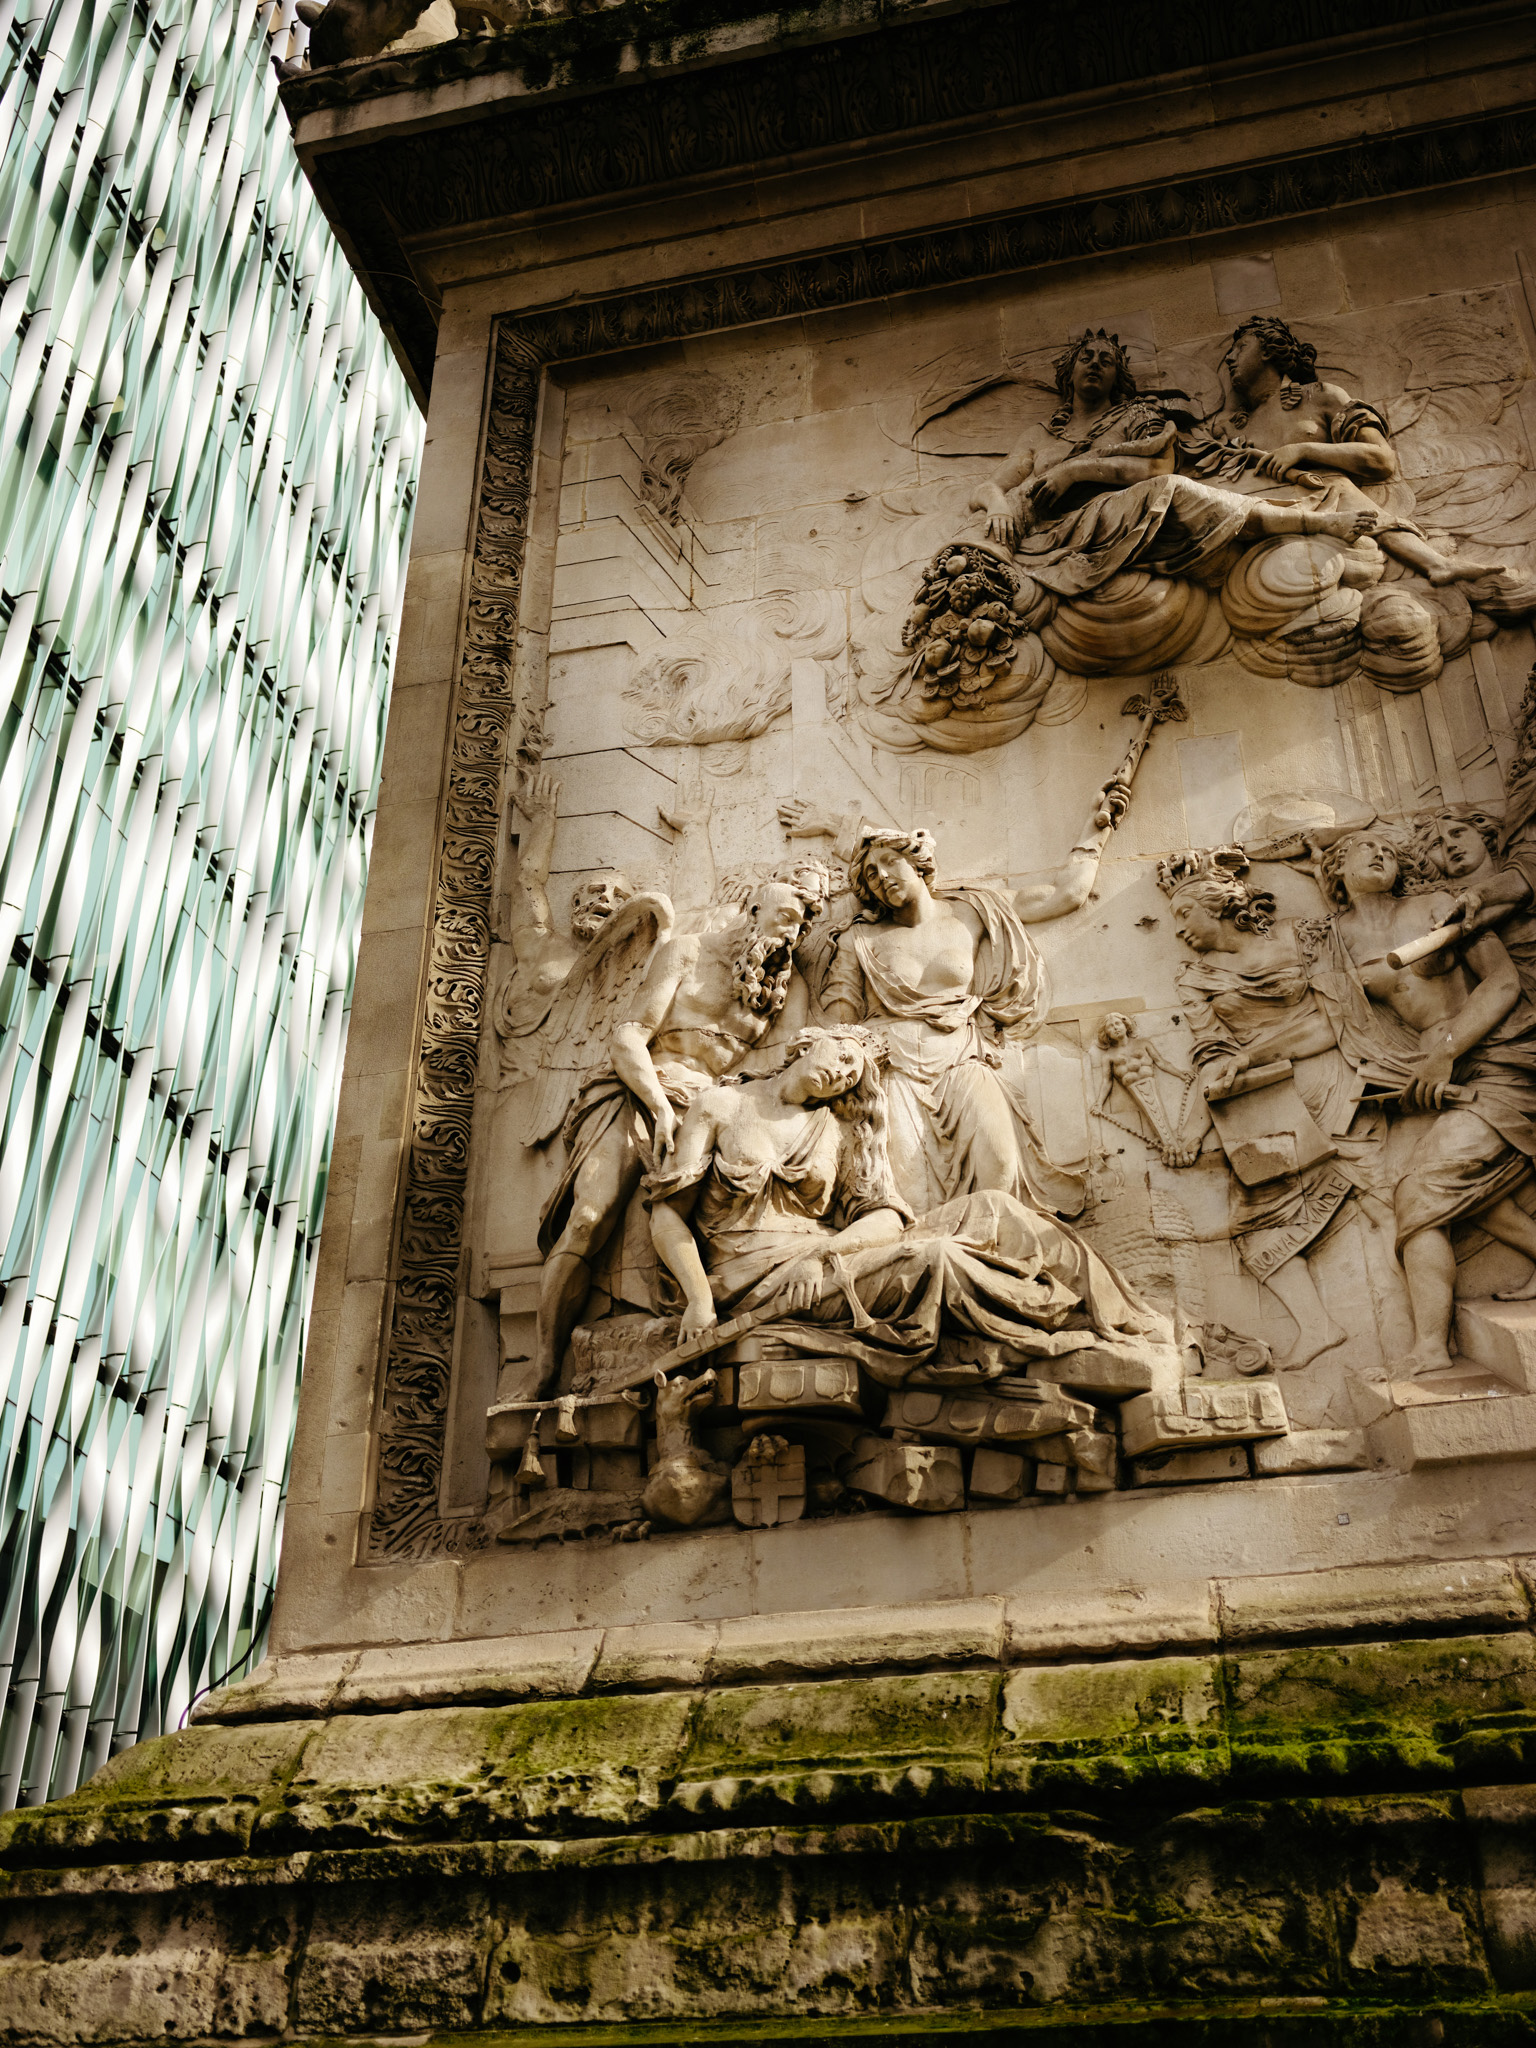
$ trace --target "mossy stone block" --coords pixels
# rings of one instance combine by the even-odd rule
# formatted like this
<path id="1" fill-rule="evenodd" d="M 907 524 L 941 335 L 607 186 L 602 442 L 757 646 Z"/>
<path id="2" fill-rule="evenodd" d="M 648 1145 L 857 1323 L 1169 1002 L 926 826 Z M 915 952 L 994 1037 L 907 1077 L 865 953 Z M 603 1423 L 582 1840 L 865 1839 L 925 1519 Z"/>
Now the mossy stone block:
<path id="1" fill-rule="evenodd" d="M 993 1783 L 1000 1792 L 1041 1795 L 1098 1789 L 1119 1791 L 1134 1785 L 1221 1779 L 1228 1763 L 1218 1662 L 1211 1658 L 1169 1658 L 1027 1669 L 1011 1674 L 1003 1689 L 1001 1738 L 994 1758 Z"/>
<path id="2" fill-rule="evenodd" d="M 1479 1776 L 1524 1766 L 1528 1750 L 1536 1756 L 1536 1642 L 1523 1634 L 1307 1647 L 1226 1659 L 1227 1715 L 1234 1775 L 1268 1784 L 1301 1780 L 1370 1783 L 1387 1778 L 1444 1778 L 1466 1774 L 1480 1758 Z"/>
<path id="3" fill-rule="evenodd" d="M 791 1810 L 823 1813 L 854 1805 L 872 1813 L 984 1790 L 1001 1680 L 995 1673 L 937 1673 L 727 1690 L 704 1697 L 692 1741 L 680 1767 L 675 1803 L 683 1812 L 723 1811 L 742 1818 Z"/>
<path id="4" fill-rule="evenodd" d="M 947 1672 L 722 1690 L 706 1695 L 682 1768 L 687 1772 L 775 1767 L 785 1763 L 860 1762 L 922 1756 L 986 1755 L 992 1740 L 1000 1674 Z"/>
<path id="5" fill-rule="evenodd" d="M 316 1730 L 314 1723 L 290 1722 L 248 1727 L 201 1726 L 149 1739 L 113 1758 L 78 1792 L 38 1809 L 24 1809 L 0 1817 L 0 1862 L 15 1866 L 45 1866 L 64 1862 L 216 1855 L 243 1851 L 261 1810 L 276 1801 Z"/>
<path id="6" fill-rule="evenodd" d="M 268 1853 L 323 1841 L 328 1846 L 435 1839 L 450 1840 L 638 1826 L 660 1802 L 662 1782 L 676 1766 L 695 1709 L 694 1695 L 662 1694 L 532 1703 L 495 1708 L 428 1709 L 389 1715 L 337 1717 L 306 1755 L 282 1810 L 263 1820 L 258 1843 Z"/>

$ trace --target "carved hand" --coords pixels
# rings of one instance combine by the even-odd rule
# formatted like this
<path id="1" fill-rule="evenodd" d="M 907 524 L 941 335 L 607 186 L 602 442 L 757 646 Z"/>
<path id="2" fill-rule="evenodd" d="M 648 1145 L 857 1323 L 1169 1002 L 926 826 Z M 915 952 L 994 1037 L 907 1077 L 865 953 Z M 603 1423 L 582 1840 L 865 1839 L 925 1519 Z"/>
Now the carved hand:
<path id="1" fill-rule="evenodd" d="M 978 497 L 972 501 L 973 508 L 983 509 L 988 513 L 986 529 L 987 538 L 1012 550 L 1017 547 L 1022 531 L 1022 521 L 1018 511 L 1007 495 L 999 486 L 989 483 L 982 486 Z"/>
<path id="2" fill-rule="evenodd" d="M 1416 1069 L 1417 1079 L 1404 1092 L 1402 1099 L 1404 1106 L 1410 1109 L 1437 1110 L 1443 1106 L 1444 1089 L 1451 1083 L 1454 1065 L 1454 1054 L 1443 1046 L 1421 1051 L 1410 1063 Z M 1430 1027 L 1437 1035 L 1443 1034 L 1444 1026 Z"/>
<path id="3" fill-rule="evenodd" d="M 814 1306 L 820 1297 L 823 1272 L 820 1256 L 810 1255 L 796 1261 L 780 1276 L 781 1296 L 786 1312 L 790 1314 L 804 1313 Z"/>
<path id="4" fill-rule="evenodd" d="M 778 816 L 782 829 L 792 838 L 837 837 L 837 821 L 809 800 L 801 797 L 793 797 L 786 800 L 778 806 Z"/>
<path id="5" fill-rule="evenodd" d="M 535 770 L 522 781 L 517 794 L 517 800 L 524 813 L 532 820 L 554 815 L 557 811 L 562 788 L 561 779 L 542 770 Z"/>
<path id="6" fill-rule="evenodd" d="M 710 823 L 713 807 L 713 793 L 707 784 L 702 783 L 691 797 L 683 797 L 681 791 L 671 807 L 658 806 L 658 816 L 674 831 L 681 833 L 691 827 L 701 827 Z"/>
<path id="7" fill-rule="evenodd" d="M 1225 1093 L 1251 1064 L 1248 1053 L 1239 1052 L 1214 1060 L 1202 1068 L 1203 1090 L 1208 1099 Z"/>
<path id="8" fill-rule="evenodd" d="M 664 1164 L 676 1143 L 678 1124 L 677 1116 L 670 1102 L 663 1099 L 655 1112 L 655 1152 L 658 1165 Z"/>
<path id="9" fill-rule="evenodd" d="M 681 1340 L 686 1341 L 704 1333 L 713 1327 L 718 1319 L 712 1300 L 689 1303 L 682 1316 L 679 1335 Z"/>
<path id="10" fill-rule="evenodd" d="M 1131 798 L 1130 787 L 1117 777 L 1109 779 L 1097 795 L 1092 823 L 1096 829 L 1116 828 L 1128 811 Z"/>
<path id="11" fill-rule="evenodd" d="M 1295 470 L 1307 466 L 1311 452 L 1306 444 L 1289 444 L 1262 454 L 1255 466 L 1260 474 L 1276 480 L 1283 480 Z"/>
<path id="12" fill-rule="evenodd" d="M 1072 484 L 1078 480 L 1078 470 L 1075 461 L 1068 459 L 1037 478 L 1028 486 L 1028 496 L 1034 513 L 1047 512 Z"/>

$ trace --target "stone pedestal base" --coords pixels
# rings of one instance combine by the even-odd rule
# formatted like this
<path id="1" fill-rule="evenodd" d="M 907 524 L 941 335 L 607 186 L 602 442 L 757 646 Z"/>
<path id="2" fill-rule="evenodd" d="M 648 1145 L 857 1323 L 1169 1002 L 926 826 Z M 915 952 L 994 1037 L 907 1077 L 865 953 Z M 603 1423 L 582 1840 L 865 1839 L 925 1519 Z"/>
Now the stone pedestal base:
<path id="1" fill-rule="evenodd" d="M 937 1607 L 918 1633 L 885 1622 L 893 1668 L 819 1680 L 696 1682 L 672 1688 L 527 1697 L 527 1671 L 444 1667 L 433 1706 L 391 1709 L 386 1685 L 326 1699 L 301 1671 L 234 1690 L 202 1724 L 123 1754 L 77 1796 L 1 1822 L 0 2031 L 15 2043 L 185 2042 L 256 2036 L 526 2039 L 523 2028 L 576 2040 L 903 2039 L 952 2030 L 986 2039 L 1210 2041 L 1525 2040 L 1536 2030 L 1536 1656 L 1525 1577 L 1509 1560 L 1486 1559 L 1247 1582 L 1214 1602 L 1208 1643 L 1186 1616 L 1144 1616 L 1143 1653 L 1110 1661 L 1013 1661 L 978 1642 L 970 1603 L 947 1638 Z"/>

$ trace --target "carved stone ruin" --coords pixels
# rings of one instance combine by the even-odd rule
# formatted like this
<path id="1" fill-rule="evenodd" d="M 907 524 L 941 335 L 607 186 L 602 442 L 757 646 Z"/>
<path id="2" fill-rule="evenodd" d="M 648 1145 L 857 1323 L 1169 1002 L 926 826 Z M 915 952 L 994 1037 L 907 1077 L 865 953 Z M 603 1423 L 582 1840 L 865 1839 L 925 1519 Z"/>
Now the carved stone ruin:
<path id="1" fill-rule="evenodd" d="M 0 1955 L 0 2012 L 47 1996 L 18 2039 L 102 2040 L 104 1986 L 131 1982 L 134 2041 L 290 2029 L 338 2038 L 590 2023 L 828 2023 L 979 2011 L 1004 2035 L 1164 2022 L 1251 2043 L 1257 2014 L 1313 2014 L 1320 2043 L 1411 2011 L 1459 2041 L 1527 2009 L 1536 1974 L 1530 1759 L 1536 1730 L 1536 556 L 1536 137 L 1520 16 L 1351 16 L 1302 49 L 1298 24 L 1198 10 L 1206 87 L 1148 73 L 1147 48 L 1190 50 L 1188 10 L 1101 24 L 1013 4 L 897 20 L 861 2 L 812 36 L 731 8 L 698 41 L 625 12 L 331 5 L 284 89 L 301 152 L 430 401 L 429 437 L 270 1655 L 74 1800 L 0 1824 L 19 1946 Z"/>

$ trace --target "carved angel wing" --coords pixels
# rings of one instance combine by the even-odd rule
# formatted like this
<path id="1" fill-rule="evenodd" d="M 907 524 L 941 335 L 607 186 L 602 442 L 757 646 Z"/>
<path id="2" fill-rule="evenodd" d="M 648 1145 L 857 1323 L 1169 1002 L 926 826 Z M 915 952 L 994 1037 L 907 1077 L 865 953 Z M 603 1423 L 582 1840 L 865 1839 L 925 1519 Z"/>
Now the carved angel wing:
<path id="1" fill-rule="evenodd" d="M 626 1006 L 637 992 L 654 949 L 671 935 L 674 919 L 672 902 L 665 894 L 639 893 L 613 912 L 574 963 L 554 1000 L 538 1041 L 539 1060 L 523 1122 L 522 1141 L 531 1146 L 543 1145 L 560 1130 L 572 1101 L 591 1074 L 604 1063 L 612 1026 L 624 1020 Z"/>

